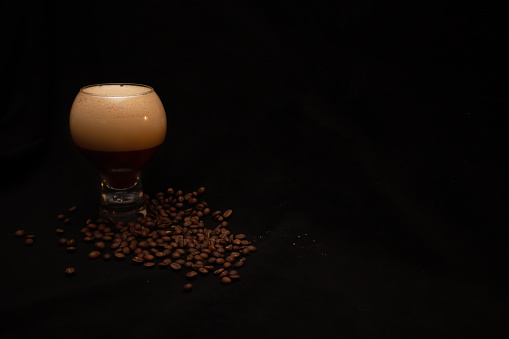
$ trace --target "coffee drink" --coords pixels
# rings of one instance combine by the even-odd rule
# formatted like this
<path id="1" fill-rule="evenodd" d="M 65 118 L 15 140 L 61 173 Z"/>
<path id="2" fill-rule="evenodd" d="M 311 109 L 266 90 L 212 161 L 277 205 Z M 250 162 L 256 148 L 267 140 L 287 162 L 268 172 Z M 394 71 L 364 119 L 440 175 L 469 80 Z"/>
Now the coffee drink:
<path id="1" fill-rule="evenodd" d="M 133 186 L 137 181 L 141 168 L 151 159 L 165 139 L 166 129 L 166 117 L 164 108 L 158 96 L 152 88 L 144 85 L 130 84 L 103 84 L 87 86 L 81 89 L 75 99 L 71 109 L 70 118 L 70 129 L 73 142 L 89 161 L 100 170 L 108 186 L 121 189 Z"/>

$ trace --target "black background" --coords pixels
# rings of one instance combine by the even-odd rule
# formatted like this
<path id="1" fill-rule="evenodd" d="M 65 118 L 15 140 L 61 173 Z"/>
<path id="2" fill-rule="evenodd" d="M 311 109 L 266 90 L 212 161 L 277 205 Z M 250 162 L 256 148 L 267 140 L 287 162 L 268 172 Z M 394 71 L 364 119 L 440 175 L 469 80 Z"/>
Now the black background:
<path id="1" fill-rule="evenodd" d="M 6 337 L 33 336 L 48 333 L 58 337 L 164 337 L 182 334 L 193 337 L 314 336 L 349 338 L 507 336 L 507 198 L 508 180 L 504 164 L 507 103 L 500 70 L 505 33 L 501 8 L 460 4 L 418 5 L 408 2 L 390 5 L 380 1 L 321 2 L 262 1 L 224 2 L 153 1 L 24 3 L 2 3 L 2 80 L 7 86 L 2 91 L 0 155 L 4 173 L 1 193 L 2 219 L 0 253 L 2 258 L 1 335 Z M 206 200 L 213 209 L 234 209 L 230 229 L 254 239 L 259 252 L 249 257 L 239 282 L 225 287 L 213 276 L 196 280 L 193 293 L 182 294 L 183 273 L 138 269 L 125 262 L 92 261 L 87 258 L 88 246 L 80 242 L 75 255 L 56 245 L 56 215 L 77 204 L 78 210 L 66 232 L 77 237 L 84 222 L 98 210 L 98 172 L 83 160 L 72 144 L 68 129 L 68 111 L 80 87 L 101 82 L 136 82 L 153 86 L 163 102 L 168 116 L 168 134 L 163 148 L 142 174 L 146 194 L 154 194 L 169 187 L 190 191 L 207 186 Z M 12 233 L 21 228 L 37 236 L 35 246 L 25 247 Z M 63 276 L 67 266 L 78 268 L 73 279 Z"/>

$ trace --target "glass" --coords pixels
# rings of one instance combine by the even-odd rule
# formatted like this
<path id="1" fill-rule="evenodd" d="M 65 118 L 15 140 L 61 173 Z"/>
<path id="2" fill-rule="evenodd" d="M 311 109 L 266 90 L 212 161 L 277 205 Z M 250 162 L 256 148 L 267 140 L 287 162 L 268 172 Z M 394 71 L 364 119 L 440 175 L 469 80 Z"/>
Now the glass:
<path id="1" fill-rule="evenodd" d="M 156 153 L 164 141 L 166 133 L 167 124 L 165 111 L 160 99 L 152 87 L 140 84 L 122 83 L 109 83 L 86 86 L 80 89 L 73 103 L 70 114 L 70 130 L 73 141 L 76 146 L 90 163 L 99 169 L 101 176 L 100 190 L 101 196 L 101 214 L 114 217 L 129 218 L 145 211 L 145 205 L 143 191 L 140 177 L 141 169 Z"/>

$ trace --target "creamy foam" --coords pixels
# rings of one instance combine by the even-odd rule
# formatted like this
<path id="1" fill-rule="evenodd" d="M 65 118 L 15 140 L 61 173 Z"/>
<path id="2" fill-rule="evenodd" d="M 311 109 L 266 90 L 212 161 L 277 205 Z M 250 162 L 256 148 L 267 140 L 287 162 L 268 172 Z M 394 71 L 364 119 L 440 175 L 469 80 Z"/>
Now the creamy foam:
<path id="1" fill-rule="evenodd" d="M 106 84 L 86 87 L 79 92 L 72 105 L 70 116 L 70 128 L 72 137 L 75 144 L 82 148 L 99 151 L 125 151 L 142 150 L 160 145 L 164 140 L 166 132 L 166 117 L 164 108 L 159 98 L 153 89 L 147 86 L 135 85 Z"/>

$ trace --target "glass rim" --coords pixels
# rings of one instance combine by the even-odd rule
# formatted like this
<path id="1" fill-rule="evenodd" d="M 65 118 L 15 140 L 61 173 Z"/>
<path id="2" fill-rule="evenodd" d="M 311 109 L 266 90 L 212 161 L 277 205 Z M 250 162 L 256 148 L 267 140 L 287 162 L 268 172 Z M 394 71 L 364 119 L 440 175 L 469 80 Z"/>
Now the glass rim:
<path id="1" fill-rule="evenodd" d="M 146 95 L 151 93 L 155 90 L 150 86 L 142 84 L 134 83 L 100 83 L 98 84 L 93 84 L 85 86 L 81 88 L 80 89 L 80 93 L 82 93 L 89 96 L 102 97 L 136 97 Z M 147 90 L 142 92 L 138 94 L 122 95 L 117 95 L 99 94 L 95 93 L 87 92 L 87 89 L 93 87 L 107 86 L 110 85 L 117 85 L 121 86 L 121 87 L 126 85 L 146 88 Z"/>

